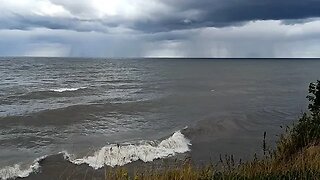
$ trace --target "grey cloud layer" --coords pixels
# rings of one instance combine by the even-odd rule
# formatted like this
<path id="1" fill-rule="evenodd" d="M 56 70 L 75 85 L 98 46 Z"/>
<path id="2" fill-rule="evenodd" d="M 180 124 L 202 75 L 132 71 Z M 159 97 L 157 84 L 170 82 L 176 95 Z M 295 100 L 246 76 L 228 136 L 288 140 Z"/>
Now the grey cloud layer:
<path id="1" fill-rule="evenodd" d="M 201 27 L 222 27 L 227 26 L 240 25 L 248 21 L 257 20 L 287 20 L 302 19 L 320 16 L 320 1 L 316 0 L 258 0 L 200 0 L 201 1 L 188 0 L 168 1 L 169 5 L 175 7 L 178 13 L 185 12 L 186 15 L 189 12 L 198 12 L 195 16 L 190 15 L 184 23 L 183 19 L 172 18 L 159 20 L 162 23 L 142 23 L 138 22 L 135 28 L 146 29 L 153 31 L 169 31 L 173 29 L 198 28 Z"/>
<path id="2" fill-rule="evenodd" d="M 316 20 L 305 24 L 286 25 L 278 21 L 259 21 L 247 23 L 246 25 L 239 27 L 209 28 L 202 28 L 150 34 L 108 34 L 96 32 L 79 32 L 68 30 L 60 30 L 38 29 L 30 31 L 10 30 L 0 30 L 0 55 L 54 56 L 108 57 L 320 57 L 320 46 L 318 42 L 320 41 L 320 20 Z"/>
<path id="3" fill-rule="evenodd" d="M 116 15 L 111 17 L 97 17 L 93 14 L 95 10 L 90 1 L 82 0 L 76 1 L 54 0 L 50 0 L 51 3 L 62 7 L 72 15 L 71 17 L 62 16 L 62 17 L 49 16 L 16 11 L 13 8 L 11 11 L 1 15 L 0 20 L 0 29 L 30 29 L 40 27 L 52 29 L 66 29 L 78 31 L 88 31 L 109 32 L 110 28 L 119 27 L 124 27 L 129 29 L 148 33 L 151 32 L 161 32 L 185 29 L 189 29 L 205 27 L 214 27 L 237 26 L 252 20 L 294 20 L 298 20 L 315 17 L 320 17 L 320 0 L 227 0 L 167 0 L 159 1 L 168 8 L 166 10 L 154 8 L 153 12 L 148 11 L 137 18 L 129 19 L 120 15 Z M 100 6 L 109 6 L 106 2 Z M 142 9 L 150 7 L 137 7 Z"/>
<path id="4" fill-rule="evenodd" d="M 47 0 L 0 0 L 0 56 L 55 56 L 108 57 L 253 57 L 320 57 L 320 0 L 172 0 Z"/>

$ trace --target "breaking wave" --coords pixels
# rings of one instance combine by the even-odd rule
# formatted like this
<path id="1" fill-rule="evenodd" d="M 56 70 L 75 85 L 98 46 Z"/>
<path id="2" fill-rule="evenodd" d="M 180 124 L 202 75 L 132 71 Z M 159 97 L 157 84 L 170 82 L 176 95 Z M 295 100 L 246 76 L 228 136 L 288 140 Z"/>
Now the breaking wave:
<path id="1" fill-rule="evenodd" d="M 1 169 L 0 170 L 0 179 L 7 180 L 5 179 L 21 178 L 28 177 L 31 173 L 36 172 L 38 171 L 40 167 L 39 162 L 47 157 L 48 156 L 44 156 L 39 158 L 38 158 L 35 160 L 33 162 L 28 168 L 24 169 L 22 168 L 20 164 L 16 164 L 13 166 L 8 166 Z"/>
<path id="2" fill-rule="evenodd" d="M 50 89 L 50 91 L 58 92 L 62 93 L 60 92 L 72 91 L 76 91 L 81 89 L 85 89 L 88 87 L 80 87 L 76 88 L 64 88 Z"/>
<path id="3" fill-rule="evenodd" d="M 154 141 L 151 141 L 138 144 L 125 144 L 121 145 L 117 144 L 113 144 L 106 146 L 95 152 L 92 156 L 88 156 L 78 159 L 72 157 L 74 156 L 63 151 L 65 159 L 77 165 L 82 164 L 87 164 L 95 169 L 99 169 L 106 165 L 112 167 L 117 166 L 121 166 L 138 160 L 142 160 L 144 162 L 150 162 L 157 159 L 174 156 L 178 153 L 184 153 L 190 151 L 189 147 L 191 144 L 189 140 L 179 131 L 177 131 L 170 137 L 158 143 Z"/>
<path id="4" fill-rule="evenodd" d="M 65 151 L 58 153 L 63 155 L 65 160 L 67 160 L 77 165 L 86 164 L 90 166 L 95 169 L 103 168 L 105 165 L 113 167 L 116 166 L 121 166 L 138 160 L 142 160 L 144 162 L 150 162 L 156 159 L 164 158 L 173 156 L 179 153 L 184 153 L 190 151 L 189 147 L 191 144 L 189 140 L 179 131 L 178 131 L 168 138 L 161 141 L 149 141 L 141 142 L 138 144 L 112 144 L 105 146 L 99 150 L 95 152 L 92 156 L 88 156 L 81 158 L 73 158 L 76 156 Z M 0 179 L 6 180 L 8 179 L 23 178 L 28 177 L 31 173 L 35 173 L 39 172 L 40 168 L 40 161 L 49 156 L 45 156 L 35 159 L 32 164 L 28 167 L 24 168 L 21 164 L 16 164 L 12 166 L 8 166 L 0 169 Z"/>

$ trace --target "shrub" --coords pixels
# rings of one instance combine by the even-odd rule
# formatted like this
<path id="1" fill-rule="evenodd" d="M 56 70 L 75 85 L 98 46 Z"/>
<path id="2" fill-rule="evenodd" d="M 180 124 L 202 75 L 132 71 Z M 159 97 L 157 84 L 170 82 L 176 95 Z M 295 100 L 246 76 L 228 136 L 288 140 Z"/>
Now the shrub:
<path id="1" fill-rule="evenodd" d="M 278 158 L 283 159 L 287 159 L 292 155 L 302 150 L 308 146 L 318 144 L 320 139 L 320 82 L 319 80 L 315 83 L 310 83 L 309 88 L 309 95 L 306 97 L 309 99 L 310 103 L 308 106 L 310 113 L 304 113 L 299 120 L 297 124 L 296 124 L 291 128 L 287 129 L 287 134 L 281 135 L 280 140 L 278 144 L 276 153 Z"/>

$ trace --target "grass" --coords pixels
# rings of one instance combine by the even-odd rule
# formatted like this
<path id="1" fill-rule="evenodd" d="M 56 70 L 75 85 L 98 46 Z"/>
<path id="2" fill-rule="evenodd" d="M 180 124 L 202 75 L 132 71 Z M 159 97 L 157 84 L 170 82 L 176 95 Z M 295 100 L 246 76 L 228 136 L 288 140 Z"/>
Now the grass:
<path id="1" fill-rule="evenodd" d="M 309 112 L 302 114 L 297 123 L 291 127 L 287 127 L 285 133 L 281 135 L 276 147 L 273 151 L 266 148 L 265 139 L 266 133 L 264 133 L 263 147 L 264 155 L 262 159 L 255 158 L 251 161 L 244 163 L 235 163 L 233 156 L 220 157 L 220 161 L 215 165 L 210 164 L 204 167 L 197 167 L 188 161 L 173 167 L 158 169 L 154 168 L 148 170 L 146 169 L 134 172 L 130 175 L 126 169 L 122 168 L 118 168 L 106 170 L 105 179 L 111 179 L 120 180 L 124 179 L 141 180 L 187 180 L 200 179 L 198 180 L 221 179 L 233 180 L 240 179 L 320 179 L 320 80 L 315 83 L 311 83 L 309 87 L 309 94 L 307 97 L 310 102 L 309 107 Z"/>
<path id="2" fill-rule="evenodd" d="M 320 179 L 320 146 L 309 146 L 285 161 L 280 161 L 276 158 L 268 156 L 260 160 L 256 159 L 242 164 L 240 163 L 235 163 L 230 156 L 223 159 L 215 166 L 211 164 L 204 167 L 196 167 L 189 162 L 171 167 L 160 169 L 155 169 L 157 168 L 146 170 L 146 169 L 134 172 L 131 176 L 125 168 L 119 168 L 106 170 L 105 179 L 111 179 L 120 180 L 124 179 L 141 180 L 187 180 L 200 179 L 198 180 L 221 179 L 233 180 L 240 179 L 289 179 L 287 180 L 296 179 Z"/>

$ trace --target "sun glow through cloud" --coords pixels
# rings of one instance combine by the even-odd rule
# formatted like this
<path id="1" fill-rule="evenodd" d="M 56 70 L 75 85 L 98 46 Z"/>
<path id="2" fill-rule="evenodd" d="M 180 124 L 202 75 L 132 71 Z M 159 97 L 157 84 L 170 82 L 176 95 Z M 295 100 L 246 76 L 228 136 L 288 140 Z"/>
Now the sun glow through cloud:
<path id="1" fill-rule="evenodd" d="M 114 16 L 123 17 L 127 19 L 135 19 L 143 16 L 144 14 L 147 15 L 149 10 L 157 10 L 153 7 L 159 7 L 156 5 L 161 5 L 155 1 L 130 0 L 115 0 L 117 1 L 111 0 L 92 0 L 92 5 L 97 11 L 97 13 L 98 17 L 102 18 L 108 16 Z"/>
<path id="2" fill-rule="evenodd" d="M 310 6 L 303 6 L 307 3 L 296 0 L 288 1 L 286 7 L 274 0 L 259 3 L 253 2 L 243 3 L 250 0 L 240 1 L 236 4 L 225 1 L 216 1 L 204 0 L 200 2 L 188 0 L 182 1 L 152 0 L 79 0 L 75 1 L 67 0 L 0 0 L 0 55 L 15 55 L 36 54 L 55 56 L 100 56 L 123 57 L 142 56 L 173 57 L 281 57 L 314 57 L 319 56 L 319 48 L 318 43 L 320 39 L 320 9 L 310 7 L 320 7 L 320 2 L 308 0 Z M 275 10 L 263 13 L 265 9 Z M 12 38 L 17 42 L 14 46 Z M 286 12 L 282 9 L 291 9 Z M 20 40 L 14 37 L 22 37 Z M 40 48 L 42 43 L 44 48 Z"/>
<path id="3" fill-rule="evenodd" d="M 37 7 L 33 10 L 33 12 L 41 16 L 61 17 L 71 17 L 72 15 L 61 6 L 53 4 L 49 1 L 43 1 L 39 2 Z"/>

